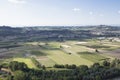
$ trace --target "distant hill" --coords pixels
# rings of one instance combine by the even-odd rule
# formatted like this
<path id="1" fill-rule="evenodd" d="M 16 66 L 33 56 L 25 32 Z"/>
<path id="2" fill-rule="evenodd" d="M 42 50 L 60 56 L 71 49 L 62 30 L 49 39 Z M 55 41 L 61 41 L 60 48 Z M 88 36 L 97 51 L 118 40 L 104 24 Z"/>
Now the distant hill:
<path id="1" fill-rule="evenodd" d="M 27 41 L 42 40 L 61 40 L 82 39 L 87 38 L 102 37 L 117 37 L 115 36 L 119 37 L 120 35 L 120 27 L 116 26 L 115 26 L 99 25 L 97 26 L 42 26 L 26 27 L 16 27 L 4 26 L 0 26 L 0 35 L 1 39 L 5 39 L 2 37 L 7 37 L 5 38 L 14 40 L 17 39 L 21 41 Z M 31 38 L 32 36 L 32 40 Z"/>

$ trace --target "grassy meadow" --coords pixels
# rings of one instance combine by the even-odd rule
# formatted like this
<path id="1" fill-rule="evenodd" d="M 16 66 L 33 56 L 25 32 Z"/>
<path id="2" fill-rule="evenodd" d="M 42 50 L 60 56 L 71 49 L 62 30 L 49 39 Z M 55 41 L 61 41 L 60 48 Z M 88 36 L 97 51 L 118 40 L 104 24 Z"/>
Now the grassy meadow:
<path id="1" fill-rule="evenodd" d="M 28 65 L 29 68 L 36 68 L 36 67 L 30 58 L 14 58 L 13 61 L 23 62 Z"/>

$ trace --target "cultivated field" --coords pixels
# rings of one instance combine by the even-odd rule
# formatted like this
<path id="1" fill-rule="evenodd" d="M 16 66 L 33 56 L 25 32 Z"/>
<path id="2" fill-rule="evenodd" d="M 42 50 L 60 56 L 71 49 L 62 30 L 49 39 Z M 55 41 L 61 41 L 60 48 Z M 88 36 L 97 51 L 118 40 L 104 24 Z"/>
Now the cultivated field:
<path id="1" fill-rule="evenodd" d="M 1 59 L 9 58 L 10 61 L 15 61 L 24 62 L 31 68 L 36 68 L 36 67 L 31 59 L 31 57 L 34 57 L 41 65 L 45 65 L 47 67 L 51 67 L 55 64 L 76 64 L 77 66 L 82 65 L 87 65 L 89 66 L 96 62 L 102 63 L 101 62 L 104 60 L 108 59 L 110 60 L 116 58 L 114 57 L 120 58 L 120 43 L 114 41 L 112 42 L 106 39 L 105 40 L 91 39 L 92 40 L 76 41 L 68 41 L 62 42 L 50 41 L 46 42 L 48 41 L 31 42 L 17 43 L 13 44 L 15 45 L 11 44 L 13 48 L 5 48 L 8 44 L 2 44 L 4 48 L 3 48 L 0 49 L 1 55 L 0 53 L 1 61 L 3 60 Z"/>

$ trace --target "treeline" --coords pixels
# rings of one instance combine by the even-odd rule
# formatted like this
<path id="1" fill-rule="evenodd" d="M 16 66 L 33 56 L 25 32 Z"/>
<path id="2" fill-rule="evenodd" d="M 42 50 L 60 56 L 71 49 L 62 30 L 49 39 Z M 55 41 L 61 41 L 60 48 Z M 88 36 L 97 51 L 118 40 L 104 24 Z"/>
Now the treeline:
<path id="1" fill-rule="evenodd" d="M 10 70 L 11 70 L 13 75 L 9 75 L 7 78 L 7 80 L 104 80 L 111 79 L 117 77 L 119 77 L 120 75 L 120 60 L 116 59 L 115 60 L 111 62 L 107 61 L 105 61 L 100 65 L 99 63 L 95 63 L 90 67 L 89 67 L 85 65 L 78 66 L 74 65 L 54 65 L 54 67 L 59 68 L 68 68 L 70 69 L 58 70 L 48 70 L 44 69 L 44 71 L 41 67 L 39 70 L 34 69 L 30 69 L 25 65 L 27 64 L 16 62 L 17 61 L 10 62 L 9 66 L 8 66 Z"/>
<path id="2" fill-rule="evenodd" d="M 52 67 L 57 68 L 64 68 L 69 69 L 73 69 L 77 68 L 77 66 L 73 64 L 74 65 L 67 65 L 69 64 L 64 65 L 56 64 Z"/>

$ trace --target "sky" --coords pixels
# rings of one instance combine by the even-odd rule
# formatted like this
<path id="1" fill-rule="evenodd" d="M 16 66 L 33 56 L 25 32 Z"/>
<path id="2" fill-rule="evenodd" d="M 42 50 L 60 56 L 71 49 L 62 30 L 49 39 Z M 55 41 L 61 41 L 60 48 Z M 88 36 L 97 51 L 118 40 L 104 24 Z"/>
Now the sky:
<path id="1" fill-rule="evenodd" d="M 120 23 L 120 0 L 0 0 L 0 25 L 15 26 L 54 26 L 68 26 L 85 25 L 119 25 Z"/>

